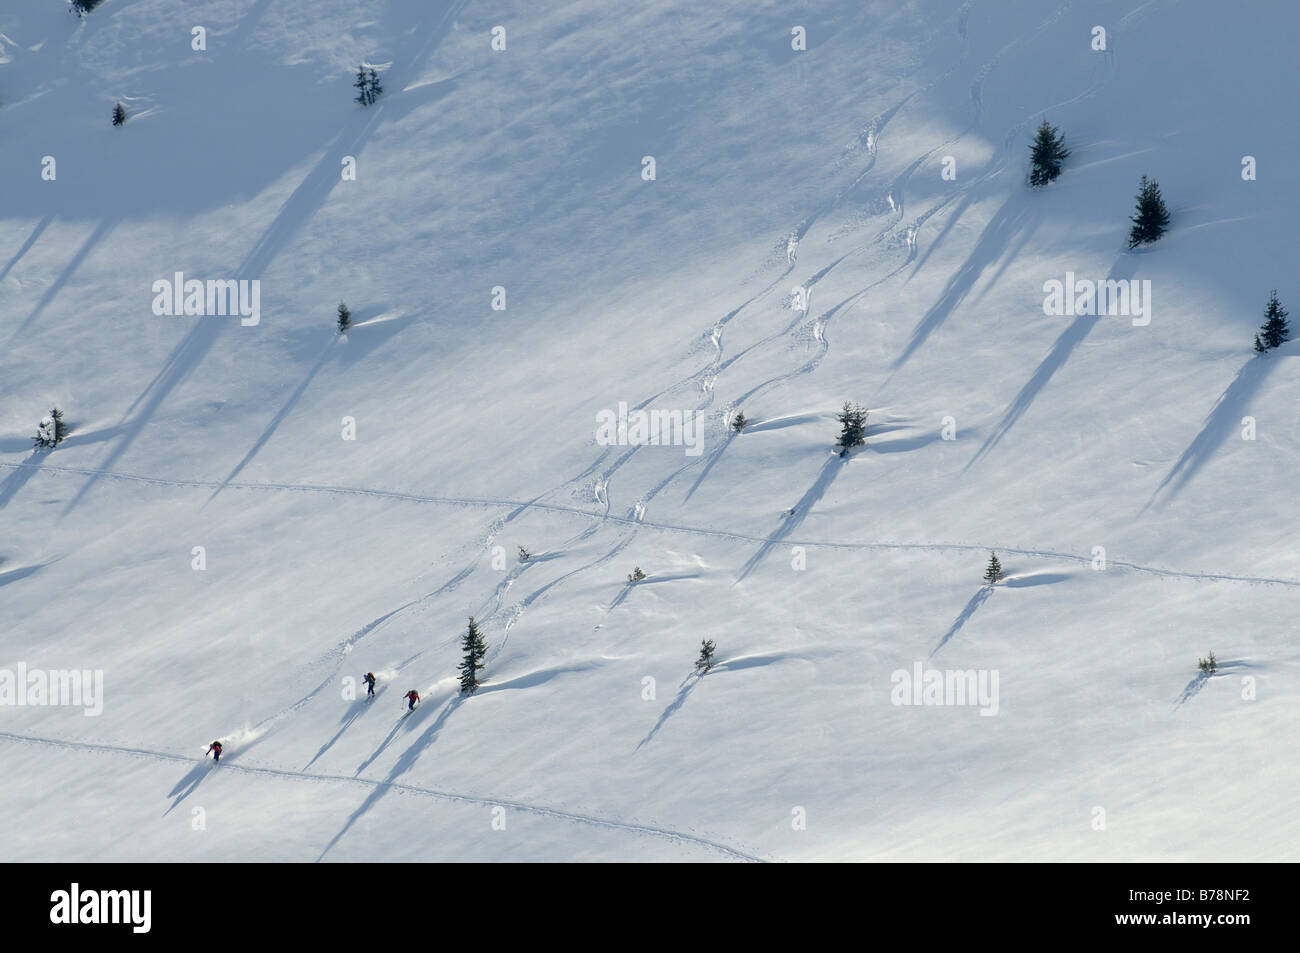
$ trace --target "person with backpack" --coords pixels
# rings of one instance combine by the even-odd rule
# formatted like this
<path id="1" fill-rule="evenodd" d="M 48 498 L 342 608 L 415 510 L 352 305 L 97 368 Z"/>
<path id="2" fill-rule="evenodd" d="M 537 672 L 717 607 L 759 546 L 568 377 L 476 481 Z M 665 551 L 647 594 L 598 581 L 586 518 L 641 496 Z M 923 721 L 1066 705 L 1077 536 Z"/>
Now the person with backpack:
<path id="1" fill-rule="evenodd" d="M 420 699 L 418 692 L 414 690 L 409 690 L 403 697 L 408 700 L 408 712 L 412 710 L 419 701 Z"/>
<path id="2" fill-rule="evenodd" d="M 367 684 L 368 690 L 367 697 L 373 697 L 375 693 L 376 676 L 372 673 L 368 671 L 363 678 L 363 681 Z"/>
<path id="3" fill-rule="evenodd" d="M 219 762 L 220 756 L 222 752 L 222 744 L 218 741 L 213 741 L 205 753 L 205 757 L 209 753 L 213 754 L 214 763 Z"/>

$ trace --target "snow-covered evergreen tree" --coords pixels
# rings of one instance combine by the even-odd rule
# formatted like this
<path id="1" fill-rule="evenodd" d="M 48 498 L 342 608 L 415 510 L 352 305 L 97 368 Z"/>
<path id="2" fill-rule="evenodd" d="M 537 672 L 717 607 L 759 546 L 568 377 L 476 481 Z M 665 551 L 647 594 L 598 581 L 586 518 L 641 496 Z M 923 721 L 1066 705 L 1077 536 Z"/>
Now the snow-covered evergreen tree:
<path id="1" fill-rule="evenodd" d="M 52 409 L 49 415 L 42 419 L 38 426 L 34 443 L 36 447 L 54 448 L 67 436 L 67 426 L 64 420 L 64 414 L 56 404 Z"/>
<path id="2" fill-rule="evenodd" d="M 460 673 L 460 690 L 462 694 L 473 694 L 479 686 L 478 674 L 484 667 L 482 660 L 486 654 L 487 647 L 475 620 L 471 615 L 466 633 L 462 639 L 463 661 L 457 666 Z"/>
<path id="3" fill-rule="evenodd" d="M 646 573 L 638 566 L 636 566 L 633 572 L 628 575 L 628 582 L 633 583 L 638 582 L 646 578 Z"/>
<path id="4" fill-rule="evenodd" d="M 93 10 L 103 2 L 103 0 L 71 0 L 71 9 L 78 17 L 82 17 Z"/>
<path id="5" fill-rule="evenodd" d="M 841 456 L 845 456 L 853 447 L 865 444 L 865 426 L 867 411 L 860 406 L 850 404 L 846 402 L 837 418 L 843 428 L 836 445 L 841 448 Z"/>
<path id="6" fill-rule="evenodd" d="M 337 313 L 337 329 L 339 334 L 344 334 L 351 328 L 351 313 L 345 303 L 340 301 Z"/>
<path id="7" fill-rule="evenodd" d="M 121 103 L 117 102 L 113 110 L 112 121 L 113 126 L 120 126 L 124 124 L 126 116 L 125 109 Z"/>
<path id="8" fill-rule="evenodd" d="M 748 421 L 743 412 L 738 411 L 732 420 L 732 428 L 736 433 L 740 433 L 748 423 Z"/>
<path id="9" fill-rule="evenodd" d="M 1140 189 L 1136 198 L 1137 206 L 1135 214 L 1131 217 L 1132 225 L 1127 247 L 1132 248 L 1157 241 L 1166 231 L 1170 218 L 1157 182 L 1142 175 Z"/>
<path id="10" fill-rule="evenodd" d="M 356 80 L 353 85 L 360 91 L 354 101 L 363 105 L 371 105 L 384 90 L 379 79 L 379 75 L 374 69 L 359 65 Z"/>
<path id="11" fill-rule="evenodd" d="M 992 585 L 999 581 L 1002 577 L 1002 568 L 998 559 L 995 553 L 991 552 L 984 576 L 985 581 Z"/>
<path id="12" fill-rule="evenodd" d="M 1032 165 L 1029 180 L 1031 187 L 1040 188 L 1049 183 L 1059 176 L 1063 161 L 1071 154 L 1064 148 L 1064 137 L 1060 135 L 1059 130 L 1043 120 L 1037 130 L 1035 141 L 1031 146 L 1031 159 Z"/>
<path id="13" fill-rule="evenodd" d="M 1216 673 L 1217 669 L 1217 660 L 1211 650 L 1207 658 L 1202 658 L 1198 660 L 1198 667 L 1202 674 L 1207 675 L 1212 675 Z"/>
<path id="14" fill-rule="evenodd" d="M 695 664 L 696 672 L 702 675 L 707 673 L 712 667 L 714 663 L 715 645 L 714 640 L 702 640 L 700 654 Z"/>
<path id="15" fill-rule="evenodd" d="M 1266 308 L 1265 321 L 1255 339 L 1255 351 L 1262 353 L 1277 347 L 1289 340 L 1290 332 L 1287 320 L 1288 312 L 1282 307 L 1275 288 L 1271 293 Z"/>

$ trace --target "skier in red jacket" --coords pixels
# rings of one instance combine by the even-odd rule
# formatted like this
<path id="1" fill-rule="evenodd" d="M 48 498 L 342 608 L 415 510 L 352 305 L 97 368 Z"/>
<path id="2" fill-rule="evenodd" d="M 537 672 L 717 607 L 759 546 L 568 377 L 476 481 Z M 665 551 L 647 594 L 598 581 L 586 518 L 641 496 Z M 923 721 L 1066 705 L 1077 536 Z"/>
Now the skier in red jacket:
<path id="1" fill-rule="evenodd" d="M 222 744 L 218 741 L 213 741 L 205 753 L 205 757 L 208 753 L 213 753 L 214 763 L 219 761 L 222 751 Z"/>
<path id="2" fill-rule="evenodd" d="M 417 691 L 413 690 L 409 690 L 403 697 L 408 700 L 408 711 L 411 711 L 419 701 L 420 697 Z"/>

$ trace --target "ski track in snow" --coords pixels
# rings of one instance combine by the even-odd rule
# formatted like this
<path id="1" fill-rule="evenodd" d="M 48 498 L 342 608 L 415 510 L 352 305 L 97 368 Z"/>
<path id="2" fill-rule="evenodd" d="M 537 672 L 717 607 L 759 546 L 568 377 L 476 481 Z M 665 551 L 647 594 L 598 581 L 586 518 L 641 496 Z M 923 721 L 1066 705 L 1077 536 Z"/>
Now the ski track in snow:
<path id="1" fill-rule="evenodd" d="M 801 327 L 807 312 L 776 335 L 770 335 L 724 362 L 723 332 L 729 323 L 752 305 L 769 295 L 797 267 L 792 260 L 777 278 L 713 324 L 702 336 L 709 341 L 714 353 L 706 367 L 674 383 L 636 405 L 641 410 L 660 397 L 692 383 L 706 395 L 694 410 L 700 414 L 712 406 L 716 377 L 748 353 Z M 935 204 L 907 227 L 907 256 L 901 265 L 813 320 L 813 335 L 818 344 L 818 354 L 794 370 L 761 383 L 732 403 L 741 403 L 763 390 L 817 369 L 831 347 L 824 333 L 827 320 L 874 288 L 897 275 L 917 257 L 917 240 L 921 226 L 932 216 L 1000 169 L 996 164 L 959 191 Z M 858 141 L 864 141 L 870 157 L 866 167 L 827 202 L 801 221 L 793 233 L 799 242 L 818 219 L 838 206 L 867 177 L 877 163 L 879 136 L 887 123 L 909 100 L 932 89 L 959 69 L 968 56 L 968 49 L 954 65 L 921 89 L 913 91 L 872 119 Z M 849 256 L 883 241 L 904 221 L 903 193 L 910 178 L 930 155 L 965 136 L 979 124 L 979 108 L 969 127 L 916 157 L 888 186 L 887 193 L 898 218 L 866 244 L 847 253 L 812 278 L 805 287 L 809 288 Z M 603 517 L 609 517 L 611 504 L 608 487 L 611 479 L 641 448 L 633 446 L 598 476 L 593 497 L 604 507 Z M 607 450 L 582 473 L 536 498 L 506 519 L 511 520 L 528 506 L 540 500 L 586 479 L 612 452 Z M 652 498 L 698 460 L 669 476 L 633 506 L 634 523 L 643 523 L 645 508 Z M 505 635 L 493 657 L 498 654 L 521 612 L 532 600 L 556 583 L 558 579 L 518 605 L 505 626 Z M 979 85 L 1006 51 L 1024 39 L 1024 35 L 1003 46 L 976 74 Z M 495 606 L 485 619 L 492 619 L 502 608 L 504 594 L 517 576 L 516 572 L 496 588 Z M 1058 19 L 1070 5 L 1069 1 L 1028 35 L 1039 33 Z M 605 556 L 588 565 L 595 566 L 613 557 L 631 542 L 630 534 Z M 716 461 L 719 453 L 712 454 L 691 494 Z M 1030 119 L 1018 123 L 1006 136 L 1007 148 L 1016 134 Z M 1089 90 L 1067 102 L 1072 102 L 1094 93 L 1101 85 L 1095 83 Z M 968 1 L 958 12 L 963 21 L 971 6 Z M 959 33 L 966 40 L 965 30 L 959 27 Z"/>
<path id="2" fill-rule="evenodd" d="M 314 773 L 230 763 L 229 757 L 224 764 L 212 769 L 227 773 L 234 771 L 256 775 L 308 781 L 359 784 L 379 789 L 403 791 L 447 801 L 455 801 L 493 807 L 503 807 L 579 824 L 650 836 L 704 848 L 739 860 L 762 863 L 767 861 L 763 858 L 700 835 L 652 825 L 606 818 L 593 814 L 578 812 L 512 799 L 488 797 L 422 787 L 405 783 L 382 781 L 360 777 Z M 0 738 L 19 743 L 99 753 L 123 754 L 193 766 L 195 761 L 190 757 L 146 749 L 51 739 L 0 730 Z"/>
<path id="3" fill-rule="evenodd" d="M 519 511 L 529 508 L 574 515 L 598 523 L 604 521 L 636 527 L 743 542 L 766 543 L 774 541 L 813 547 L 847 550 L 905 550 L 1005 552 L 1028 557 L 1091 564 L 1092 556 L 1035 548 L 1026 548 L 986 543 L 902 542 L 858 542 L 787 538 L 749 534 L 718 529 L 608 515 L 558 503 L 523 502 L 509 499 L 421 495 L 385 490 L 306 484 L 252 483 L 231 483 L 228 488 L 255 491 L 292 491 L 365 496 L 422 504 L 475 507 L 509 507 Z M 1107 558 L 1107 566 L 1167 577 L 1215 581 L 1267 584 L 1300 587 L 1300 579 L 1191 571 L 1150 566 Z M 173 487 L 210 489 L 220 485 L 220 481 L 170 480 L 98 470 L 102 478 Z M 0 468 L 15 469 L 26 467 L 53 475 L 59 473 L 88 474 L 87 469 L 0 463 Z M 353 641 L 368 632 L 371 626 L 367 626 L 352 636 Z M 372 624 L 384 621 L 394 613 L 389 613 Z"/>
<path id="4" fill-rule="evenodd" d="M 626 517 L 612 515 L 609 485 L 613 476 L 642 448 L 634 446 L 622 452 L 597 478 L 593 495 L 602 512 L 541 500 L 584 482 L 618 451 L 607 448 L 582 473 L 529 501 L 425 495 L 343 486 L 223 481 L 171 480 L 95 469 L 0 463 L 7 469 L 30 468 L 50 475 L 67 472 L 168 487 L 329 493 L 367 496 L 423 504 L 511 508 L 507 515 L 494 521 L 471 562 L 441 586 L 370 621 L 317 661 L 335 657 L 334 671 L 306 696 L 254 726 L 255 733 L 307 704 L 336 679 L 353 645 L 395 617 L 458 586 L 475 571 L 483 553 L 507 524 L 532 509 L 576 515 L 594 522 L 555 549 L 559 552 L 593 534 L 606 521 L 630 528 L 609 551 L 543 585 L 511 607 L 489 661 L 500 655 L 522 613 L 537 599 L 566 580 L 613 559 L 630 544 L 641 528 L 763 544 L 760 554 L 778 543 L 850 550 L 1000 551 L 1030 557 L 1090 564 L 1090 557 L 1038 549 L 953 543 L 857 543 L 786 539 L 782 534 L 759 536 L 645 520 L 645 510 L 654 497 L 689 469 L 706 462 L 692 494 L 730 443 L 730 438 L 704 460 L 695 460 L 676 470 L 636 501 Z M 906 256 L 901 264 L 811 320 L 805 309 L 784 329 L 767 336 L 724 361 L 724 331 L 740 314 L 772 293 L 798 266 L 794 260 L 771 282 L 713 324 L 701 336 L 714 352 L 705 366 L 641 402 L 635 409 L 642 409 L 664 395 L 690 385 L 704 394 L 695 411 L 700 414 L 712 407 L 716 378 L 750 353 L 809 326 L 817 348 L 812 358 L 790 371 L 761 382 L 731 403 L 737 406 L 768 389 L 815 370 L 830 351 L 825 331 L 831 318 L 851 308 L 870 291 L 893 278 L 917 259 L 919 230 L 933 216 L 1001 171 L 1024 127 L 1046 110 L 1040 108 L 1006 132 L 1001 156 L 995 155 L 980 174 L 906 224 Z M 885 228 L 811 277 L 804 287 L 809 289 L 848 258 L 886 241 L 906 222 L 905 192 L 913 174 L 935 153 L 977 129 L 983 117 L 983 83 L 1007 51 L 1056 22 L 1072 5 L 1068 1 L 1033 30 L 1008 42 L 977 69 L 970 90 L 973 117 L 968 127 L 912 159 L 884 190 L 893 219 Z M 391 782 L 233 765 L 229 769 L 288 777 L 365 784 L 446 799 L 505 806 L 572 821 L 691 842 L 745 860 L 761 859 L 703 838 L 664 829 L 615 821 L 520 802 L 474 797 Z M 802 241 L 814 224 L 843 203 L 876 167 L 880 135 L 888 122 L 902 107 L 954 75 L 969 59 L 969 42 L 961 57 L 943 73 L 874 117 L 859 138 L 870 158 L 851 181 L 799 222 L 793 232 L 796 241 Z M 1167 577 L 1300 587 L 1300 580 L 1165 569 L 1111 560 L 1112 567 Z M 516 565 L 487 597 L 479 614 L 488 623 L 506 610 L 505 596 L 534 561 Z M 36 744 L 122 752 L 186 762 L 190 759 L 149 751 L 27 737 L 0 732 L 0 736 Z M 1076 96 L 1046 108 L 1055 109 L 1093 96 L 1114 75 L 1114 53 L 1107 53 L 1104 77 Z M 974 0 L 969 0 L 958 10 L 958 32 L 966 42 L 965 19 Z M 1153 4 L 1148 2 L 1121 20 L 1121 25 Z M 427 648 L 403 662 L 399 670 L 432 650 Z M 630 593 L 627 589 L 610 608 L 615 607 Z"/>

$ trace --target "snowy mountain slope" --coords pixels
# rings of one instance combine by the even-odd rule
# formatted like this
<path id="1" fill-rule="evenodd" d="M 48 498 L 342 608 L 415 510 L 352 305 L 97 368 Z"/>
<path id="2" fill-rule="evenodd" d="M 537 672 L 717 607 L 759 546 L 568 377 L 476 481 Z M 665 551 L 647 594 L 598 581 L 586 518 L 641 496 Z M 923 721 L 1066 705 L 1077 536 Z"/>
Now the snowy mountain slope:
<path id="1" fill-rule="evenodd" d="M 1295 16 L 1262 2 L 1224 14 L 1212 3 L 997 3 L 657 5 L 639 14 L 573 5 L 322 1 L 306 13 L 266 2 L 109 1 L 80 23 L 54 2 L 1 13 L 0 314 L 5 342 L 0 413 L 0 667 L 102 669 L 105 711 L 0 706 L 0 855 L 7 859 L 1295 859 L 1295 623 L 1300 562 L 1287 540 L 1297 433 L 1291 345 L 1258 359 L 1249 346 L 1270 287 L 1291 301 L 1289 225 L 1300 197 L 1282 165 L 1296 149 L 1283 49 Z M 1151 280 L 1152 321 L 1043 315 L 1043 282 L 1066 274 Z M 152 282 L 175 274 L 261 281 L 261 319 L 154 316 Z M 704 449 L 597 445 L 596 415 L 620 404 L 704 414 Z M 998 673 L 998 711 L 892 704 L 892 674 L 915 665 Z M 1024 189 L 1025 146 L 1043 114 L 1062 128 L 1073 154 L 1061 179 L 1037 194 Z M 1175 215 L 1170 234 L 1146 251 L 1123 248 L 1140 175 L 1158 177 Z M 473 613 L 490 643 L 484 688 L 458 700 L 459 637 Z M 847 462 L 830 452 L 845 399 L 869 406 L 868 445 Z M 66 408 L 73 435 L 53 452 L 32 453 L 29 434 L 53 401 Z M 349 101 L 360 60 L 380 67 L 388 91 L 369 109 Z M 373 704 L 343 698 L 342 678 L 374 670 L 383 684 Z M 702 680 L 687 677 L 702 637 L 717 640 L 720 664 Z M 979 577 L 994 547 L 1010 578 L 989 592 Z M 332 335 L 340 297 L 358 322 L 343 343 Z M 1214 649 L 1221 675 L 1198 679 L 1195 659 Z M 215 770 L 198 756 L 219 735 L 228 751 Z M 754 422 L 737 438 L 725 426 L 736 407 Z M 412 687 L 425 701 L 404 719 L 399 696 Z M 812 289 L 807 314 L 790 308 L 794 287 Z M 190 49 L 191 26 L 207 26 L 208 51 Z M 1090 50 L 1092 26 L 1106 26 L 1109 51 Z M 1258 158 L 1259 180 L 1241 180 L 1241 156 Z M 107 123 L 114 100 L 130 111 L 123 129 Z M 57 158 L 57 180 L 39 179 L 42 156 Z M 343 156 L 357 157 L 357 181 L 339 178 Z M 792 26 L 807 28 L 807 51 L 791 50 Z"/>

